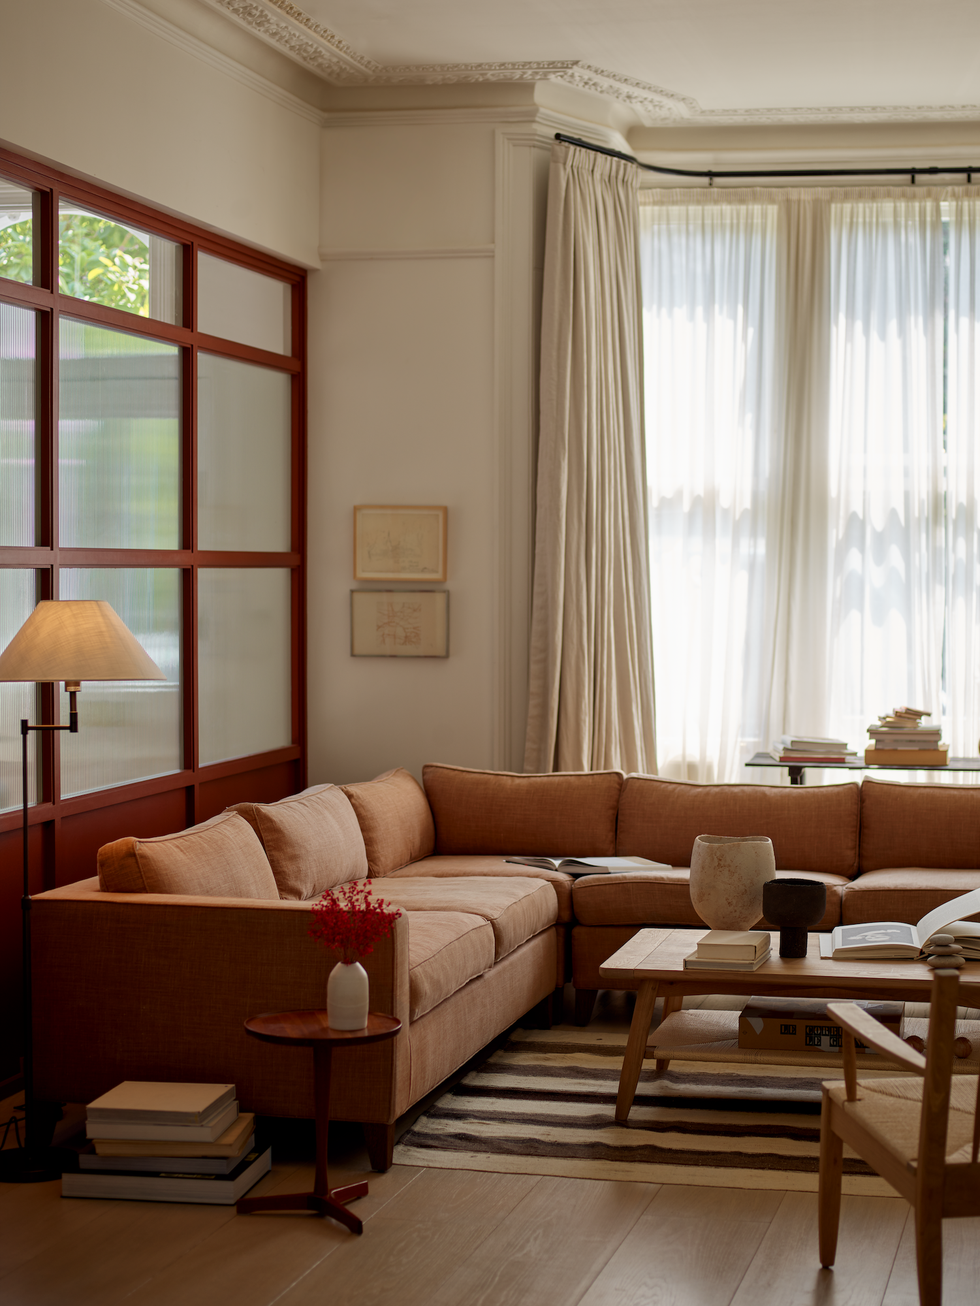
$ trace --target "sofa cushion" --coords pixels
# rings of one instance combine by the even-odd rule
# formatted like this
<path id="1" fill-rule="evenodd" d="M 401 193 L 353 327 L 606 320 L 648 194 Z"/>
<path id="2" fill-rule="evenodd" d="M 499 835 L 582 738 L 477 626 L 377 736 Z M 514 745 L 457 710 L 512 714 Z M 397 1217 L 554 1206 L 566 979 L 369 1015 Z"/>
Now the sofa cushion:
<path id="1" fill-rule="evenodd" d="M 546 880 L 553 885 L 558 901 L 558 923 L 572 923 L 572 886 L 575 878 L 567 873 L 524 866 L 508 862 L 501 856 L 443 856 L 435 855 L 410 864 L 391 874 L 393 878 L 455 878 L 475 876 L 520 877 Z"/>
<path id="2" fill-rule="evenodd" d="M 384 876 L 412 861 L 428 856 L 434 851 L 435 837 L 432 815 L 424 792 L 412 775 L 402 767 L 381 774 L 370 781 L 341 786 L 354 810 L 363 836 L 370 877 Z"/>
<path id="3" fill-rule="evenodd" d="M 490 923 L 494 935 L 496 960 L 507 955 L 528 939 L 555 923 L 557 918 L 557 900 L 552 886 L 544 881 L 525 877 L 479 878 L 389 877 L 384 887 L 385 902 L 406 912 L 453 912 L 477 915 Z"/>
<path id="4" fill-rule="evenodd" d="M 438 764 L 423 766 L 423 782 L 435 822 L 435 852 L 445 855 L 523 855 L 592 856 L 613 854 L 622 775 L 619 771 L 533 775 L 475 770 Z"/>
<path id="5" fill-rule="evenodd" d="M 861 788 L 861 832 L 860 865 L 862 872 L 887 868 L 916 866 L 953 869 L 980 869 L 980 785 L 906 784 L 865 778 Z"/>
<path id="6" fill-rule="evenodd" d="M 649 872 L 578 877 L 572 891 L 574 917 L 580 924 L 598 926 L 623 925 L 664 925 L 704 927 L 704 923 L 694 909 L 690 896 L 688 868 L 677 867 Z M 806 870 L 806 877 L 823 882 L 827 887 L 827 910 L 815 929 L 826 930 L 841 922 L 841 894 L 848 881 L 844 876 Z M 776 872 L 776 879 L 802 874 L 797 869 Z M 757 928 L 772 928 L 761 920 Z"/>
<path id="7" fill-rule="evenodd" d="M 412 911 L 409 918 L 409 1015 L 412 1022 L 446 999 L 471 980 L 489 970 L 494 965 L 494 935 L 490 924 L 480 915 L 443 911 Z"/>
<path id="8" fill-rule="evenodd" d="M 225 812 L 203 823 L 175 833 L 146 839 L 129 837 L 117 840 L 99 849 L 97 861 L 100 887 L 103 891 L 117 893 L 154 893 L 243 898 L 278 899 L 279 895 L 272 869 L 260 842 L 248 822 L 235 812 Z"/>
<path id="9" fill-rule="evenodd" d="M 980 887 L 980 870 L 971 871 L 928 867 L 912 867 L 904 866 L 866 872 L 847 885 L 842 904 L 842 920 L 844 924 L 871 922 L 904 921 L 914 924 L 928 912 L 955 897 Z"/>
<path id="10" fill-rule="evenodd" d="M 239 813 L 255 831 L 266 853 L 282 899 L 304 900 L 319 896 L 327 889 L 367 876 L 368 866 L 364 843 L 352 805 L 339 787 L 324 785 L 271 804 L 239 803 L 228 809 Z"/>
<path id="11" fill-rule="evenodd" d="M 688 868 L 695 839 L 702 834 L 733 835 L 766 835 L 772 840 L 776 869 L 793 869 L 802 874 L 820 871 L 851 878 L 858 870 L 860 786 L 856 783 L 808 788 L 729 784 L 700 784 L 631 774 L 626 778 L 620 803 L 616 853 L 620 855 L 638 855 Z"/>

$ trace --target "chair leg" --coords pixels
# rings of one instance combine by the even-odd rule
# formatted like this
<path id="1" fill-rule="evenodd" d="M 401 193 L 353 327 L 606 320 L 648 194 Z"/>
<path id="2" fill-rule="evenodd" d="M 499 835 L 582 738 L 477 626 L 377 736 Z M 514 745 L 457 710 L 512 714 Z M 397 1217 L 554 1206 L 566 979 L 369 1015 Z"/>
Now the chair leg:
<path id="1" fill-rule="evenodd" d="M 836 1257 L 841 1201 L 843 1142 L 833 1129 L 831 1122 L 831 1103 L 825 1092 L 822 1107 L 819 1164 L 818 1223 L 819 1235 L 819 1257 L 823 1268 L 832 1268 Z"/>
<path id="2" fill-rule="evenodd" d="M 590 990 L 575 988 L 575 1014 L 574 1019 L 576 1026 L 587 1026 L 591 1018 L 598 995 L 598 990 Z"/>
<path id="3" fill-rule="evenodd" d="M 941 1306 L 942 1294 L 942 1229 L 941 1208 L 939 1204 L 918 1202 L 915 1211 L 915 1225 L 917 1268 L 920 1306 Z"/>

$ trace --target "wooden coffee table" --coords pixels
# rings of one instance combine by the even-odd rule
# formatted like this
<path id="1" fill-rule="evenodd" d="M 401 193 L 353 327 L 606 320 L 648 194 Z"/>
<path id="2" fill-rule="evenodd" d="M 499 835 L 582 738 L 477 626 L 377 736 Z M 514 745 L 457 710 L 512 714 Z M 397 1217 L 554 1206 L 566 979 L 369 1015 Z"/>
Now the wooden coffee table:
<path id="1" fill-rule="evenodd" d="M 664 997 L 664 1019 L 679 1011 L 684 997 L 695 995 L 743 995 L 910 1001 L 929 1001 L 933 972 L 924 962 L 831 961 L 820 958 L 818 934 L 809 935 L 808 957 L 795 959 L 773 956 L 756 971 L 684 970 L 683 962 L 706 930 L 651 928 L 641 930 L 600 967 L 600 976 L 620 988 L 626 980 L 640 981 L 618 1091 L 615 1120 L 627 1121 L 641 1071 L 657 996 Z M 963 1004 L 980 1005 L 980 963 L 968 963 L 960 972 Z"/>
<path id="2" fill-rule="evenodd" d="M 333 1049 L 371 1044 L 394 1037 L 401 1028 L 401 1021 L 391 1016 L 371 1012 L 366 1028 L 359 1030 L 336 1030 L 328 1024 L 326 1010 L 310 1010 L 258 1015 L 245 1020 L 246 1032 L 263 1042 L 313 1047 L 316 1124 L 316 1167 L 313 1191 L 242 1199 L 235 1205 L 238 1213 L 278 1210 L 312 1211 L 321 1216 L 330 1216 L 355 1233 L 363 1233 L 363 1223 L 344 1204 L 368 1193 L 368 1183 L 364 1181 L 332 1189 L 328 1185 L 327 1160 L 331 1059 Z"/>

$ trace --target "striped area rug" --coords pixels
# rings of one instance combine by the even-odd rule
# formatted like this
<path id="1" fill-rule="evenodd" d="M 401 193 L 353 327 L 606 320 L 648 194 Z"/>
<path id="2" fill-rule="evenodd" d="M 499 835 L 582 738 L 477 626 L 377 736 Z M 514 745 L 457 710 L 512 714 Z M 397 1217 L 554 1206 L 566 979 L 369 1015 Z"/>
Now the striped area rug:
<path id="1" fill-rule="evenodd" d="M 826 1071 L 817 1079 L 807 1068 L 675 1061 L 658 1076 L 651 1061 L 646 1062 L 627 1126 L 615 1124 L 613 1114 L 625 1040 L 621 1035 L 565 1027 L 542 1031 L 515 1031 L 507 1044 L 437 1101 L 398 1142 L 395 1162 L 430 1167 L 713 1186 L 817 1191 L 820 1081 L 840 1072 Z M 863 1161 L 845 1151 L 845 1193 L 897 1196 Z"/>

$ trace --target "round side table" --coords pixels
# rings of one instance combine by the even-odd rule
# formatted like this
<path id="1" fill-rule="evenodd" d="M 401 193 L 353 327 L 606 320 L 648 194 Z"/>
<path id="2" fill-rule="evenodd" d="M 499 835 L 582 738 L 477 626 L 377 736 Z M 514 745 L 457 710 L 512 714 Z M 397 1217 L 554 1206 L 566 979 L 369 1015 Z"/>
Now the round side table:
<path id="1" fill-rule="evenodd" d="M 330 1216 L 358 1235 L 364 1230 L 361 1220 L 346 1209 L 345 1203 L 368 1194 L 368 1183 L 363 1181 L 330 1190 L 328 1183 L 327 1156 L 332 1051 L 337 1048 L 367 1045 L 394 1037 L 401 1028 L 401 1021 L 391 1016 L 370 1013 L 366 1027 L 360 1030 L 337 1030 L 328 1025 L 326 1010 L 309 1010 L 257 1015 L 244 1022 L 248 1034 L 262 1041 L 277 1044 L 313 1047 L 314 1071 L 316 1138 L 316 1170 L 313 1192 L 240 1198 L 236 1205 L 237 1213 L 277 1210 L 313 1211 L 322 1217 Z"/>

